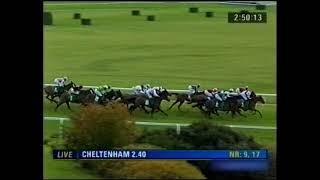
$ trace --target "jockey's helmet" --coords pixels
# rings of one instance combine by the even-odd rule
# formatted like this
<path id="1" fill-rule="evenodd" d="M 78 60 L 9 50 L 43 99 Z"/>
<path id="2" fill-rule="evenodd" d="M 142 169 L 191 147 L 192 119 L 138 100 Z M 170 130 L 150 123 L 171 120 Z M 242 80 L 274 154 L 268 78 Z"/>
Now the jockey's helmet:
<path id="1" fill-rule="evenodd" d="M 234 92 L 234 90 L 235 89 L 231 88 L 230 87 L 229 92 Z"/>
<path id="2" fill-rule="evenodd" d="M 199 85 L 198 83 L 197 88 L 200 88 L 200 84 Z"/>
<path id="3" fill-rule="evenodd" d="M 66 77 L 62 78 L 66 81 L 68 80 L 68 77 Z"/>
<path id="4" fill-rule="evenodd" d="M 102 86 L 105 88 L 103 89 L 110 89 L 110 86 L 106 85 Z"/>
<path id="5" fill-rule="evenodd" d="M 146 84 L 146 87 L 149 88 L 150 88 L 150 84 Z"/>

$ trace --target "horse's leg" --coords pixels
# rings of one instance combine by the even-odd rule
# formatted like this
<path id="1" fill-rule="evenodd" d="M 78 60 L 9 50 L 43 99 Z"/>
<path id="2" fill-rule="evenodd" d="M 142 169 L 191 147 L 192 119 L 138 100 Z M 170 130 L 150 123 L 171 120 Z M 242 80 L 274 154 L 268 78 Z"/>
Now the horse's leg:
<path id="1" fill-rule="evenodd" d="M 180 102 L 178 106 L 178 110 L 182 112 L 181 107 L 181 106 L 184 102 L 185 101 L 180 101 Z"/>
<path id="2" fill-rule="evenodd" d="M 71 110 L 70 105 L 68 100 L 66 103 L 69 110 Z"/>
<path id="3" fill-rule="evenodd" d="M 213 114 L 217 114 L 215 115 L 220 116 L 217 109 L 214 110 L 215 113 Z"/>
<path id="4" fill-rule="evenodd" d="M 211 111 L 209 110 L 206 114 L 210 120 L 211 119 L 212 119 L 211 115 Z"/>
<path id="5" fill-rule="evenodd" d="M 262 118 L 262 115 L 260 111 L 256 109 L 255 110 L 254 112 L 258 112 L 261 118 Z"/>
<path id="6" fill-rule="evenodd" d="M 48 93 L 46 96 L 46 97 L 50 102 L 51 104 L 53 102 L 51 98 L 50 100 Z"/>
<path id="7" fill-rule="evenodd" d="M 168 116 L 168 114 L 164 112 L 164 111 L 159 108 L 161 107 L 156 108 L 165 115 Z"/>
<path id="8" fill-rule="evenodd" d="M 235 115 L 235 111 L 233 110 L 231 110 L 232 114 L 231 115 L 233 119 Z"/>
<path id="9" fill-rule="evenodd" d="M 199 106 L 199 104 L 194 104 L 196 105 L 192 105 L 192 108 Z"/>
<path id="10" fill-rule="evenodd" d="M 55 102 L 57 105 L 57 101 L 55 99 L 54 101 L 53 95 L 47 95 L 46 98 L 51 102 L 49 103 Z M 50 97 L 52 98 L 49 98 Z"/>
<path id="11" fill-rule="evenodd" d="M 146 112 L 144 113 L 149 114 L 149 111 L 146 110 L 145 106 L 142 105 L 141 108 Z"/>
<path id="12" fill-rule="evenodd" d="M 151 118 L 153 118 L 153 114 L 155 109 L 153 108 L 152 107 L 151 114 Z"/>
<path id="13" fill-rule="evenodd" d="M 198 105 L 197 103 L 198 108 L 203 112 L 205 113 L 206 112 L 199 103 Z"/>
<path id="14" fill-rule="evenodd" d="M 57 105 L 55 109 L 56 112 L 58 108 L 58 107 L 62 105 L 64 102 L 60 102 L 58 103 L 57 104 Z"/>
<path id="15" fill-rule="evenodd" d="M 247 117 L 241 113 L 240 109 L 239 109 L 236 111 L 240 116 L 245 117 Z"/>
<path id="16" fill-rule="evenodd" d="M 177 103 L 179 102 L 178 98 L 168 109 L 169 110 Z"/>
<path id="17" fill-rule="evenodd" d="M 136 105 L 135 104 L 131 106 L 130 105 L 129 111 L 131 115 L 132 113 L 136 108 Z"/>

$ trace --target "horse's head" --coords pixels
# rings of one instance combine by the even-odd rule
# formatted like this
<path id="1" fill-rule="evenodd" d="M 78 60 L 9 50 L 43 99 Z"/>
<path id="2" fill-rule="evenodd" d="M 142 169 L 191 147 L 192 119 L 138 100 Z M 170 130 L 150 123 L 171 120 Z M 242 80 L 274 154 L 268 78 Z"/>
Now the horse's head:
<path id="1" fill-rule="evenodd" d="M 114 90 L 112 88 L 110 91 L 106 93 L 106 97 L 109 99 L 115 98 L 113 97 L 116 95 Z"/>
<path id="2" fill-rule="evenodd" d="M 72 87 L 76 87 L 75 83 L 73 81 L 69 81 L 71 82 L 69 83 Z"/>
<path id="3" fill-rule="evenodd" d="M 265 104 L 265 102 L 264 98 L 260 95 L 255 97 L 257 103 L 258 102 L 262 102 L 260 103 Z"/>
<path id="4" fill-rule="evenodd" d="M 169 102 L 170 102 L 169 95 L 170 97 L 170 93 L 165 89 L 161 92 L 160 93 L 160 97 L 165 100 Z"/>
<path id="5" fill-rule="evenodd" d="M 256 97 L 256 95 L 254 91 L 251 91 L 250 96 L 252 98 Z"/>
<path id="6" fill-rule="evenodd" d="M 117 90 L 115 93 L 116 99 L 124 97 L 123 96 L 123 95 L 120 90 Z"/>

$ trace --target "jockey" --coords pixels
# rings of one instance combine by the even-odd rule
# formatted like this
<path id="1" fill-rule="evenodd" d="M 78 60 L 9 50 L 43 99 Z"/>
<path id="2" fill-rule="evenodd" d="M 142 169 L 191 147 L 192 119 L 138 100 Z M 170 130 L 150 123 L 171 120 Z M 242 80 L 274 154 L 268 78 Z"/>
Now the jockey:
<path id="1" fill-rule="evenodd" d="M 146 91 L 152 87 L 148 84 L 147 84 L 143 86 L 142 90 L 145 95 L 146 93 Z"/>
<path id="2" fill-rule="evenodd" d="M 210 100 L 214 97 L 212 93 L 213 93 L 213 89 L 207 89 L 209 90 L 205 90 L 204 93 L 206 95 L 208 99 L 209 100 Z"/>
<path id="3" fill-rule="evenodd" d="M 240 89 L 239 92 L 240 90 L 239 95 L 243 98 L 239 101 L 241 102 L 241 106 L 244 107 L 244 102 L 250 99 L 248 98 L 247 94 L 247 91 L 245 89 L 241 88 Z"/>
<path id="4" fill-rule="evenodd" d="M 227 98 L 232 97 L 234 94 L 235 96 L 234 89 L 232 88 L 230 88 L 229 91 L 225 91 L 226 95 Z"/>
<path id="5" fill-rule="evenodd" d="M 83 87 L 84 86 L 80 86 L 78 87 L 74 87 L 70 88 L 70 93 L 72 94 L 79 95 L 80 91 Z"/>
<path id="6" fill-rule="evenodd" d="M 250 92 L 247 85 L 245 88 L 245 94 L 249 100 L 250 98 L 251 100 L 251 90 Z"/>
<path id="7" fill-rule="evenodd" d="M 98 101 L 101 100 L 102 96 L 106 94 L 109 89 L 110 91 L 111 87 L 107 85 L 103 85 L 105 86 L 100 86 L 95 89 L 94 91 L 96 95 L 95 100 L 96 102 L 100 102 Z"/>
<path id="8" fill-rule="evenodd" d="M 69 91 L 71 95 L 70 97 L 70 101 L 73 101 L 74 97 L 77 97 L 79 95 L 80 91 L 83 87 L 84 86 L 80 86 L 78 87 L 70 88 L 70 91 Z"/>
<path id="9" fill-rule="evenodd" d="M 194 93 L 198 92 L 199 87 L 200 89 L 200 84 L 196 85 L 189 85 L 188 88 L 189 92 L 188 90 L 188 99 L 191 100 L 191 95 L 196 94 Z"/>
<path id="10" fill-rule="evenodd" d="M 149 99 L 151 99 L 153 97 L 160 97 L 157 92 L 158 91 L 160 91 L 160 87 L 155 87 L 148 89 L 146 92 L 146 93 Z"/>
<path id="11" fill-rule="evenodd" d="M 218 92 L 218 90 L 219 89 L 215 88 L 213 90 L 213 95 L 216 100 L 217 100 L 216 105 L 217 108 L 218 106 L 220 101 L 221 103 L 223 101 Z"/>
<path id="12" fill-rule="evenodd" d="M 143 85 L 138 85 L 134 87 L 133 86 L 134 93 L 135 95 L 144 94 L 143 87 Z"/>
<path id="13" fill-rule="evenodd" d="M 56 85 L 54 89 L 54 92 L 57 93 L 62 91 L 64 86 L 65 86 L 65 83 L 68 79 L 68 77 L 65 77 L 61 78 L 56 78 L 55 77 L 54 82 Z"/>

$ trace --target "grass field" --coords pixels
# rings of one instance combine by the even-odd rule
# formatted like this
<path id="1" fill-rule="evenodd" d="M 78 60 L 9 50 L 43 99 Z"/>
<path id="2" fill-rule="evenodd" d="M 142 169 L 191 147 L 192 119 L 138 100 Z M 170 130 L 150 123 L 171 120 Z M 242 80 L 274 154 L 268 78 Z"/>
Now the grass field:
<path id="1" fill-rule="evenodd" d="M 259 93 L 276 93 L 276 8 L 268 8 L 268 24 L 233 24 L 227 23 L 227 12 L 245 9 L 254 11 L 254 7 L 211 4 L 198 4 L 192 5 L 171 3 L 169 4 L 108 4 L 58 5 L 45 5 L 43 10 L 53 12 L 54 26 L 44 26 L 44 83 L 52 83 L 55 77 L 67 76 L 77 84 L 88 85 L 102 85 L 106 84 L 119 87 L 131 87 L 138 84 L 148 83 L 153 86 L 160 85 L 170 89 L 186 89 L 187 85 L 193 83 L 200 83 L 203 88 L 211 88 L 215 87 L 227 89 L 247 85 Z M 213 121 L 222 124 L 256 125 L 263 126 L 276 126 L 276 104 L 257 107 L 263 113 L 263 119 L 256 115 L 250 115 L 246 118 L 239 117 L 231 119 L 229 115 L 214 116 Z M 168 117 L 156 113 L 153 119 L 141 112 L 134 112 L 135 121 L 145 121 L 187 123 L 204 118 L 198 110 L 192 109 L 186 104 L 181 107 L 185 112 L 181 113 L 175 108 L 168 112 Z M 268 146 L 274 144 L 276 139 L 274 130 L 257 130 L 235 129 L 252 136 L 259 142 Z M 61 106 L 57 112 L 53 111 L 54 105 L 44 99 L 44 116 L 68 117 L 70 113 L 66 106 Z M 58 122 L 44 121 L 44 131 L 46 137 L 58 132 Z M 80 12 L 84 18 L 91 18 L 93 25 L 89 27 L 81 26 L 79 20 L 72 19 L 74 13 Z M 198 6 L 201 12 L 208 11 L 215 11 L 215 18 L 205 18 L 204 13 L 192 14 L 188 13 L 188 7 Z M 57 178 L 53 164 L 46 169 L 46 177 Z M 147 22 L 145 15 L 156 15 L 156 22 Z M 141 10 L 142 16 L 131 16 L 130 12 L 135 9 Z M 77 104 L 70 107 L 75 111 L 79 110 Z M 168 109 L 168 103 L 163 103 L 163 110 Z M 70 177 L 66 174 L 58 177 Z M 49 164 L 55 163 L 49 160 Z"/>

